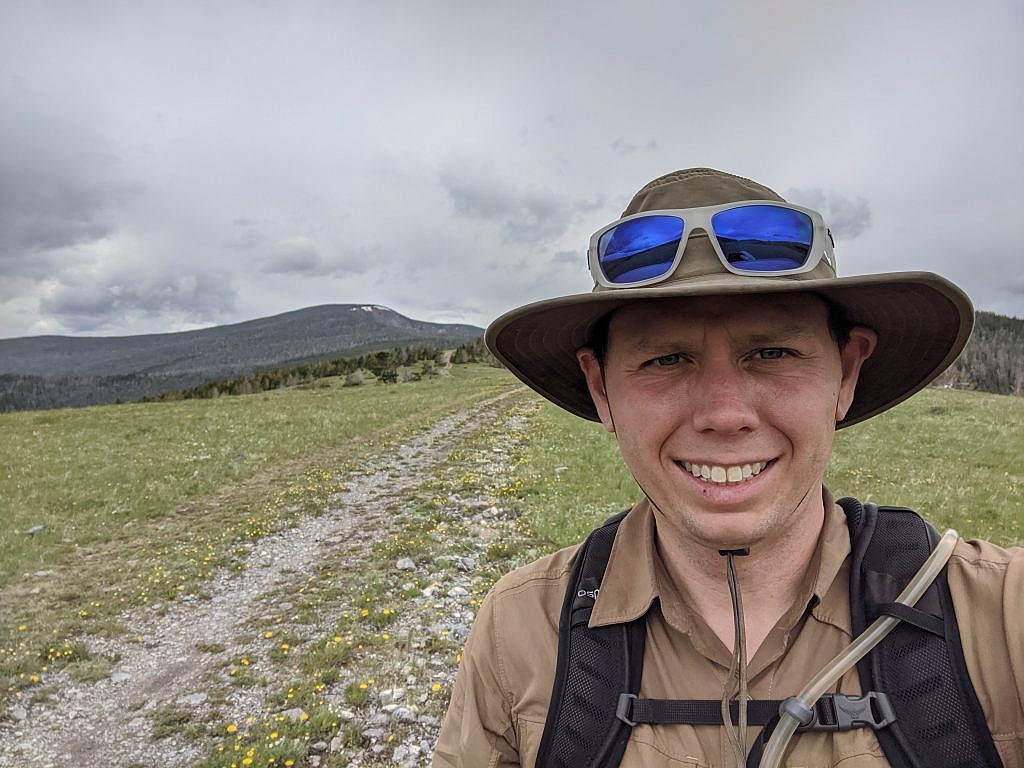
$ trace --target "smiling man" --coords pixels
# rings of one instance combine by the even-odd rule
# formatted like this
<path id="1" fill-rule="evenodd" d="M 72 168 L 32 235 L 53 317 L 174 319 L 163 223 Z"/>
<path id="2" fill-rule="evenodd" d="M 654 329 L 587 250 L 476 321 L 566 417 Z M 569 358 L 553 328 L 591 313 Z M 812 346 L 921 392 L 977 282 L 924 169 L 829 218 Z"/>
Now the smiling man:
<path id="1" fill-rule="evenodd" d="M 518 377 L 556 404 L 611 431 L 645 498 L 597 530 L 582 546 L 568 548 L 507 575 L 490 591 L 468 641 L 435 757 L 435 766 L 736 766 L 770 764 L 813 766 L 1024 766 L 1024 640 L 1016 616 L 1024 595 L 1024 550 L 939 538 L 913 512 L 833 499 L 822 483 L 836 429 L 873 417 L 921 389 L 955 359 L 971 331 L 971 302 L 954 284 L 927 272 L 837 278 L 831 236 L 819 213 L 786 203 L 768 187 L 711 169 L 688 169 L 653 180 L 635 196 L 620 219 L 594 233 L 589 252 L 594 292 L 540 302 L 508 312 L 488 328 L 487 344 Z M 796 695 L 874 619 L 900 623 L 859 665 L 838 669 L 821 700 L 804 701 Z M 948 565 L 914 606 L 901 593 L 934 547 L 937 559 L 944 546 Z M 801 723 L 787 744 L 779 711 Z"/>

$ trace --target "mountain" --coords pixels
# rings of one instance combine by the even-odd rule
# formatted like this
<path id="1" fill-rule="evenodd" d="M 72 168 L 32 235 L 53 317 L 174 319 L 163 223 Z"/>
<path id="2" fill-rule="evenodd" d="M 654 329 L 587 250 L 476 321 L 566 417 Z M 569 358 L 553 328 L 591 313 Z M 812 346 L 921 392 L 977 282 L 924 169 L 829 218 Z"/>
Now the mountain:
<path id="1" fill-rule="evenodd" d="M 0 339 L 0 411 L 96 404 L 135 399 L 212 380 L 327 356 L 346 356 L 399 346 L 453 347 L 481 336 L 484 329 L 469 325 L 441 324 L 413 320 L 381 305 L 321 305 L 249 321 L 185 332 L 117 337 L 84 337 L 46 336 Z"/>

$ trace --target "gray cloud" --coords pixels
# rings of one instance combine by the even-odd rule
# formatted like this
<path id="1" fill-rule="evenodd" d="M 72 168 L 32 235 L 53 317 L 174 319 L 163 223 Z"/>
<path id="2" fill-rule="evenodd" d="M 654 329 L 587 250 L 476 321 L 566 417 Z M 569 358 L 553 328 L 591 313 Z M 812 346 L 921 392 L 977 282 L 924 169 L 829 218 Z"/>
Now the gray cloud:
<path id="1" fill-rule="evenodd" d="M 133 279 L 115 276 L 104 277 L 64 275 L 55 288 L 40 300 L 40 310 L 52 315 L 73 332 L 92 332 L 107 329 L 116 329 L 141 318 L 159 316 L 171 316 L 194 323 L 215 321 L 229 314 L 235 307 L 237 291 L 230 277 L 221 273 L 200 272 L 192 274 L 155 276 L 137 276 Z"/>
<path id="2" fill-rule="evenodd" d="M 822 214 L 827 225 L 836 239 L 852 239 L 864 233 L 872 225 L 872 215 L 868 201 L 860 197 L 852 200 L 840 194 L 819 188 L 796 188 L 787 191 L 786 199 L 793 203 L 814 209 Z"/>
<path id="3" fill-rule="evenodd" d="M 270 254 L 263 258 L 261 271 L 268 274 L 289 275 L 304 277 L 322 277 L 326 276 L 347 277 L 364 274 L 368 269 L 382 262 L 382 249 L 379 245 L 338 250 L 326 258 L 321 247 L 314 241 L 305 237 L 294 237 L 274 243 Z"/>
<path id="4" fill-rule="evenodd" d="M 441 183 L 453 203 L 456 212 L 465 217 L 499 224 L 502 240 L 512 243 L 538 243 L 556 238 L 565 232 L 569 224 L 574 204 L 553 193 L 532 190 L 528 191 L 520 190 L 494 177 L 488 177 L 463 169 L 442 173 Z"/>
<path id="5" fill-rule="evenodd" d="M 307 276 L 325 275 L 330 270 L 325 267 L 318 245 L 307 238 L 293 238 L 275 243 L 269 256 L 264 257 L 262 271 L 269 274 L 297 274 Z"/>
<path id="6" fill-rule="evenodd" d="M 234 219 L 231 223 L 233 228 L 231 235 L 224 240 L 224 245 L 229 248 L 243 250 L 252 250 L 264 244 L 266 240 L 255 221 L 244 217 Z"/>
<path id="7" fill-rule="evenodd" d="M 139 193 L 140 186 L 118 178 L 119 164 L 113 155 L 102 148 L 103 143 L 87 130 L 27 105 L 33 117 L 29 122 L 0 120 L 0 273 L 8 278 L 21 277 L 39 281 L 74 260 L 74 248 L 109 236 L 117 230 L 115 210 L 128 196 Z"/>
<path id="8" fill-rule="evenodd" d="M 621 155 L 628 155 L 643 150 L 653 151 L 658 149 L 658 144 L 656 140 L 651 139 L 646 142 L 637 144 L 637 143 L 630 142 L 623 138 L 619 137 L 614 140 L 611 145 L 611 150 Z"/>
<path id="9" fill-rule="evenodd" d="M 596 195 L 589 199 L 581 199 L 573 202 L 574 209 L 578 212 L 584 214 L 607 207 L 607 201 L 605 195 Z"/>

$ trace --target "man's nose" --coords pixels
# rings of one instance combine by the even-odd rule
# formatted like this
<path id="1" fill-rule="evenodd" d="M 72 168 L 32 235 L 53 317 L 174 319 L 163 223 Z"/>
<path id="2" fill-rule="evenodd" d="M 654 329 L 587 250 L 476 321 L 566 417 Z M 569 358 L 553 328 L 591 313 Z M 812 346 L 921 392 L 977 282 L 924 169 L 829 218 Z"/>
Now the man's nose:
<path id="1" fill-rule="evenodd" d="M 693 428 L 700 432 L 719 432 L 725 434 L 739 433 L 753 430 L 759 424 L 755 400 L 755 388 L 747 376 L 731 361 L 706 361 L 695 381 L 695 391 L 691 392 L 693 408 L 692 413 Z"/>

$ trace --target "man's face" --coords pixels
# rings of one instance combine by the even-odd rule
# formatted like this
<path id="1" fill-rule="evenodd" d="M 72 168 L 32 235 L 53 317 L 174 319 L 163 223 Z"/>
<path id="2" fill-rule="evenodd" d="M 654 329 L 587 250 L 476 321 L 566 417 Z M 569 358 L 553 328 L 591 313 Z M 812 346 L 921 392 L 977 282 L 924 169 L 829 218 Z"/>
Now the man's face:
<path id="1" fill-rule="evenodd" d="M 697 543 L 712 547 L 735 547 L 773 541 L 788 535 L 821 506 L 820 489 L 837 422 L 851 404 L 860 365 L 874 347 L 874 333 L 857 327 L 841 353 L 828 328 L 826 304 L 815 296 L 792 294 L 778 296 L 713 297 L 642 302 L 619 309 L 611 318 L 603 372 L 591 350 L 581 348 L 578 357 L 603 424 L 616 434 L 625 463 L 666 522 Z"/>

